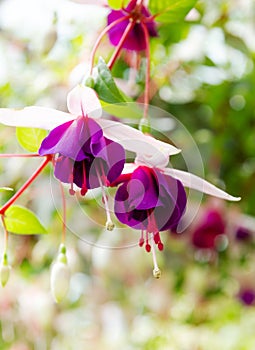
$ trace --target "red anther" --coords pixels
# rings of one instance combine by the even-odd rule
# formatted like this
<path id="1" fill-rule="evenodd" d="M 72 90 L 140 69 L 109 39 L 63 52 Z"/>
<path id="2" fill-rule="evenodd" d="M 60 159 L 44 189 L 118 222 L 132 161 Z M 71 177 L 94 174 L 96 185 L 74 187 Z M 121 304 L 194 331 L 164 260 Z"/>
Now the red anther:
<path id="1" fill-rule="evenodd" d="M 86 187 L 83 187 L 80 192 L 82 196 L 85 196 L 88 190 Z"/>
<path id="2" fill-rule="evenodd" d="M 161 251 L 164 249 L 164 246 L 162 242 L 161 242 L 159 243 L 158 244 L 158 250 Z"/>
<path id="3" fill-rule="evenodd" d="M 144 244 L 144 238 L 141 237 L 139 241 L 139 245 L 141 248 Z"/>
<path id="4" fill-rule="evenodd" d="M 145 250 L 149 253 L 151 251 L 151 247 L 150 244 L 147 243 L 145 246 Z"/>
<path id="5" fill-rule="evenodd" d="M 75 196 L 75 191 L 71 188 L 69 190 L 69 194 L 73 196 L 74 194 Z"/>

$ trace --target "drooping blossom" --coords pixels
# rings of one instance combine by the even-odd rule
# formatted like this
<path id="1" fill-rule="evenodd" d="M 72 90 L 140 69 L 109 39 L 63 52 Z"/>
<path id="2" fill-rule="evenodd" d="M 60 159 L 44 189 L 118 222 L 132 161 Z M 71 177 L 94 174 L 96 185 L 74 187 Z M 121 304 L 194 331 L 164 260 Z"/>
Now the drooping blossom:
<path id="1" fill-rule="evenodd" d="M 216 247 L 216 238 L 220 235 L 224 234 L 226 229 L 226 224 L 224 219 L 222 213 L 215 209 L 210 209 L 205 212 L 203 216 L 200 220 L 199 223 L 194 230 L 192 236 L 192 243 L 196 248 L 205 249 L 210 249 L 214 250 Z"/>
<path id="2" fill-rule="evenodd" d="M 88 189 L 99 187 L 102 185 L 107 185 L 114 181 L 121 173 L 125 160 L 125 152 L 122 146 L 117 143 L 103 136 L 103 131 L 97 122 L 86 115 L 82 115 L 72 121 L 63 124 L 53 129 L 47 137 L 43 141 L 39 150 L 39 155 L 56 154 L 55 163 L 55 168 L 54 175 L 62 182 L 71 184 L 71 193 L 73 193 L 73 182 L 82 189 L 80 194 L 85 195 Z"/>
<path id="3" fill-rule="evenodd" d="M 109 25 L 118 20 L 124 19 L 112 27 L 108 32 L 110 41 L 112 45 L 117 46 L 122 38 L 129 24 L 132 23 L 133 25 L 127 35 L 122 45 L 122 48 L 135 51 L 141 51 L 146 49 L 146 42 L 144 30 L 141 24 L 142 23 L 146 26 L 148 33 L 150 37 L 157 37 L 158 35 L 155 22 L 152 16 L 147 7 L 143 5 L 141 1 L 131 0 L 125 9 L 123 8 L 119 10 L 113 10 L 109 13 L 108 18 L 108 25 Z"/>
<path id="4" fill-rule="evenodd" d="M 178 224 L 185 210 L 186 204 L 186 194 L 182 183 L 171 176 L 163 174 L 160 169 L 143 166 L 139 166 L 132 172 L 124 175 L 117 180 L 121 183 L 116 193 L 115 200 L 115 213 L 119 221 L 135 229 L 141 230 L 142 234 L 139 243 L 140 247 L 145 244 L 145 249 L 149 252 L 151 249 L 149 234 L 152 233 L 154 241 L 160 251 L 163 249 L 163 244 L 161 241 L 159 232 L 169 229 L 174 229 Z"/>
<path id="5" fill-rule="evenodd" d="M 120 185 L 116 193 L 115 202 L 115 213 L 118 219 L 123 223 L 135 229 L 141 230 L 141 236 L 138 245 L 143 246 L 145 241 L 145 249 L 149 252 L 155 243 L 158 247 L 160 251 L 164 248 L 160 238 L 160 231 L 170 229 L 175 231 L 185 211 L 186 203 L 186 194 L 183 187 L 189 187 L 214 196 L 228 200 L 237 201 L 241 198 L 234 197 L 199 177 L 191 173 L 165 167 L 159 167 L 150 165 L 146 165 L 146 160 L 141 156 L 136 157 L 136 164 L 126 164 L 122 175 L 115 181 L 115 185 Z M 224 232 L 225 226 L 223 222 L 217 215 L 212 213 L 207 219 L 202 229 L 208 228 L 209 233 L 216 227 L 216 235 Z M 211 240 L 204 243 L 200 243 L 200 247 L 207 247 L 211 246 Z"/>

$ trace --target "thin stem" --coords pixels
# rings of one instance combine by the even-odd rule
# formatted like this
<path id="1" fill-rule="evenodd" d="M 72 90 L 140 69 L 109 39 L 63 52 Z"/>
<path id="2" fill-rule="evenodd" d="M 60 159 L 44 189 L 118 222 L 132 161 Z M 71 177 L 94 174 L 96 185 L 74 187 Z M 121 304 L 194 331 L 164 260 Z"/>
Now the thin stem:
<path id="1" fill-rule="evenodd" d="M 102 39 L 106 33 L 110 31 L 113 27 L 131 17 L 129 16 L 131 15 L 127 15 L 125 16 L 120 18 L 116 20 L 110 24 L 106 27 L 104 29 L 100 34 L 97 39 L 91 52 L 90 61 L 90 65 L 89 74 L 92 75 L 93 68 L 94 64 L 95 54 L 100 44 Z"/>
<path id="2" fill-rule="evenodd" d="M 4 230 L 4 248 L 3 255 L 5 255 L 7 251 L 8 243 L 8 233 L 4 217 L 4 215 L 1 215 L 1 218 Z"/>
<path id="3" fill-rule="evenodd" d="M 52 160 L 52 155 L 47 155 L 45 160 L 43 162 L 36 170 L 31 176 L 16 193 L 6 202 L 0 210 L 0 215 L 4 215 L 5 211 L 18 199 L 21 195 L 30 185 L 37 177 L 51 160 Z"/>
<path id="4" fill-rule="evenodd" d="M 141 24 L 144 34 L 145 38 L 146 50 L 146 61 L 147 59 L 146 66 L 146 72 L 145 83 L 144 102 L 144 113 L 143 118 L 146 119 L 147 119 L 148 115 L 149 99 L 149 94 L 150 76 L 150 51 L 149 38 L 149 34 L 148 30 L 146 26 L 142 21 Z"/>
<path id="5" fill-rule="evenodd" d="M 64 245 L 65 244 L 66 236 L 66 202 L 64 190 L 63 186 L 61 182 L 59 182 L 60 186 L 62 202 L 62 214 L 63 216 L 62 220 L 63 224 L 62 229 L 62 236 L 61 241 Z"/>
<path id="6" fill-rule="evenodd" d="M 37 154 L 0 154 L 0 158 L 16 158 L 14 157 L 21 158 L 25 158 L 38 157 L 42 157 L 41 155 Z"/>
<path id="7" fill-rule="evenodd" d="M 137 23 L 134 21 L 130 21 L 125 30 L 114 52 L 111 58 L 108 63 L 108 68 L 111 70 L 115 62 L 118 57 L 124 43 L 128 35 L 135 25 Z"/>

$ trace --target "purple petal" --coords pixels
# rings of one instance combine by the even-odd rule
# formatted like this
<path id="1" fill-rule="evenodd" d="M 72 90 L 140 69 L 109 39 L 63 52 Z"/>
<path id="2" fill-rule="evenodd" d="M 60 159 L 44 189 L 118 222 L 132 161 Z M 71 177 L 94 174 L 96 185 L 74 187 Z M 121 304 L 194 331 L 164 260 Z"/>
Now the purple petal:
<path id="1" fill-rule="evenodd" d="M 71 182 L 72 172 L 73 174 L 74 161 L 71 159 L 67 157 L 60 156 L 57 160 L 55 165 L 54 174 L 57 179 L 64 183 L 69 183 Z"/>
<path id="2" fill-rule="evenodd" d="M 103 133 L 101 128 L 93 119 L 89 118 L 80 117 L 75 120 L 66 123 L 59 126 L 51 131 L 49 135 L 44 139 L 39 150 L 40 155 L 50 154 L 54 154 L 59 153 L 65 156 L 73 159 L 79 161 L 85 158 L 85 153 L 91 153 L 90 143 L 99 141 L 98 140 L 102 137 Z"/>

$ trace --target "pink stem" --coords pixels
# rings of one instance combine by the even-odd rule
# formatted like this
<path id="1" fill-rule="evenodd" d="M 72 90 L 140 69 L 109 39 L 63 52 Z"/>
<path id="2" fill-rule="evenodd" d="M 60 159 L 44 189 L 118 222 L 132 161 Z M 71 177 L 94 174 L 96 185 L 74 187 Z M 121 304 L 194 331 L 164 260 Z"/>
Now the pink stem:
<path id="1" fill-rule="evenodd" d="M 46 166 L 52 159 L 52 155 L 48 155 L 41 165 L 36 169 L 36 170 L 31 176 L 16 193 L 4 204 L 0 210 L 0 215 L 4 215 L 6 211 L 21 195 L 30 185 L 42 171 Z"/>
<path id="2" fill-rule="evenodd" d="M 16 158 L 14 157 L 23 158 L 39 157 L 43 157 L 38 154 L 0 154 L 0 158 Z"/>
<path id="3" fill-rule="evenodd" d="M 148 30 L 146 26 L 142 21 L 141 24 L 144 34 L 145 38 L 146 50 L 146 57 L 147 61 L 146 68 L 145 89 L 144 96 L 144 113 L 143 117 L 146 119 L 148 116 L 149 98 L 149 94 L 150 76 L 150 51 L 149 38 L 149 34 Z"/>
<path id="4" fill-rule="evenodd" d="M 108 63 L 108 68 L 111 70 L 119 54 L 126 39 L 128 35 L 133 28 L 136 23 L 135 21 L 130 21 L 125 30 L 115 50 L 115 51 L 112 56 Z"/>
<path id="5" fill-rule="evenodd" d="M 62 221 L 63 219 L 62 234 L 62 242 L 64 245 L 66 238 L 66 201 L 65 197 L 64 190 L 62 183 L 60 182 L 61 195 L 62 201 L 63 218 Z"/>
<path id="6" fill-rule="evenodd" d="M 105 34 L 113 28 L 113 27 L 122 22 L 130 17 L 130 15 L 126 15 L 126 16 L 120 18 L 116 20 L 110 24 L 106 27 L 104 29 L 100 34 L 96 41 L 96 42 L 92 50 L 90 58 L 90 68 L 89 70 L 91 76 L 94 64 L 95 54 L 98 48 L 101 41 Z"/>

